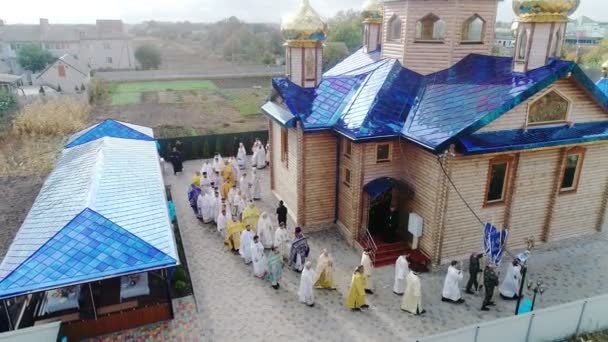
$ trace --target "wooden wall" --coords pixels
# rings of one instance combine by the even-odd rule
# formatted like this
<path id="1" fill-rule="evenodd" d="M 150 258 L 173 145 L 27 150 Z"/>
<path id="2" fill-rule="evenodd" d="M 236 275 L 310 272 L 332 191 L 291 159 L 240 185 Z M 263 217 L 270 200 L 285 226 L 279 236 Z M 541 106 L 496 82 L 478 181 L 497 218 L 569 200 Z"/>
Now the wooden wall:
<path id="1" fill-rule="evenodd" d="M 297 218 L 299 206 L 298 199 L 298 174 L 297 170 L 298 160 L 301 154 L 298 151 L 298 136 L 302 134 L 300 128 L 294 128 L 288 129 L 288 163 L 286 166 L 281 160 L 281 133 L 282 127 L 277 123 L 273 121 L 271 140 L 270 145 L 272 150 L 271 157 L 271 163 L 274 188 L 273 190 L 278 197 L 283 200 L 288 210 L 289 215 L 297 222 Z"/>
<path id="2" fill-rule="evenodd" d="M 302 179 L 304 191 L 303 205 L 304 215 L 304 221 L 302 224 L 309 228 L 321 225 L 333 223 L 335 211 L 336 159 L 337 137 L 331 132 L 322 132 L 324 133 L 306 134 L 303 136 L 304 146 L 304 167 Z"/>
<path id="3" fill-rule="evenodd" d="M 570 120 L 575 123 L 599 121 L 608 120 L 608 115 L 573 79 L 561 79 L 554 83 L 554 85 L 523 102 L 488 125 L 479 130 L 478 132 L 484 132 L 502 130 L 506 130 L 521 129 L 525 128 L 528 110 L 528 106 L 533 102 L 547 93 L 554 89 L 558 91 L 565 96 L 571 101 Z"/>
<path id="4" fill-rule="evenodd" d="M 393 58 L 398 60 L 403 63 L 404 49 L 404 42 L 407 34 L 406 29 L 407 11 L 408 1 L 391 1 L 383 3 L 384 9 L 384 16 L 382 34 L 382 48 L 381 46 L 382 57 L 387 58 Z M 387 41 L 388 35 L 388 21 L 393 15 L 397 15 L 400 19 L 402 23 L 401 32 L 401 39 L 398 41 Z"/>
<path id="5" fill-rule="evenodd" d="M 347 229 L 349 234 L 346 238 L 355 238 L 358 233 L 358 221 L 361 215 L 361 206 L 363 170 L 362 166 L 363 154 L 362 144 L 351 143 L 351 153 L 350 157 L 345 156 L 344 152 L 345 138 L 340 137 L 341 148 L 340 157 L 340 173 L 338 194 L 339 198 L 338 207 L 338 222 Z M 351 182 L 349 187 L 344 183 L 345 171 L 347 169 L 351 170 Z"/>
<path id="6" fill-rule="evenodd" d="M 561 171 L 561 158 L 562 148 L 553 148 L 507 154 L 517 159 L 517 166 L 510 190 L 512 194 L 510 204 L 504 203 L 487 206 L 483 206 L 490 160 L 498 155 L 468 156 L 458 156 L 450 163 L 451 177 L 459 191 L 483 221 L 489 220 L 501 228 L 508 219 L 509 236 L 507 244 L 511 248 L 526 247 L 526 239 L 532 238 L 535 244 L 541 244 L 544 230 L 548 230 L 548 241 L 554 241 L 595 232 L 601 228 L 605 211 L 608 190 L 608 143 L 586 145 L 587 152 L 582 166 L 578 192 L 559 194 L 552 200 Z M 463 257 L 481 248 L 482 227 L 455 192 L 450 186 L 448 197 L 444 238 L 441 261 L 445 262 L 453 258 Z"/>

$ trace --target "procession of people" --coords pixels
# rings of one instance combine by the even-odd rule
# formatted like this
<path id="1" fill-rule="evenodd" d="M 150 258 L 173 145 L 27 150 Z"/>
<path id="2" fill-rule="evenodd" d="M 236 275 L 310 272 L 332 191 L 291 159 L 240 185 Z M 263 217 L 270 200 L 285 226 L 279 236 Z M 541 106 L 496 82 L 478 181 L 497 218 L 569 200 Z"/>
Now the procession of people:
<path id="1" fill-rule="evenodd" d="M 279 289 L 284 270 L 288 267 L 298 274 L 300 279 L 296 297 L 300 302 L 313 308 L 315 302 L 315 290 L 335 290 L 334 273 L 334 261 L 327 249 L 323 249 L 316 261 L 311 258 L 308 240 L 301 227 L 295 227 L 293 234 L 287 226 L 287 208 L 282 200 L 278 202 L 276 221 L 265 211 L 261 211 L 255 203 L 262 197 L 258 170 L 265 168 L 269 163 L 267 151 L 261 141 L 257 140 L 252 147 L 251 168 L 247 173 L 248 160 L 244 145 L 240 143 L 235 157 L 224 158 L 217 152 L 212 161 L 203 163 L 201 170 L 194 173 L 188 193 L 188 201 L 196 216 L 205 224 L 215 225 L 217 231 L 222 237 L 226 248 L 242 259 L 243 263 L 250 266 L 254 276 L 264 280 L 275 290 Z M 461 293 L 461 289 L 467 294 L 475 295 L 484 290 L 481 310 L 486 311 L 495 304 L 496 288 L 503 300 L 517 299 L 521 282 L 521 266 L 516 259 L 509 265 L 504 279 L 500 286 L 495 265 L 486 261 L 483 252 L 473 252 L 468 261 L 468 279 L 466 287 L 462 288 L 464 274 L 462 262 L 452 261 L 448 266 L 441 294 L 441 301 L 451 304 L 459 304 L 465 301 Z M 420 274 L 411 267 L 408 254 L 401 254 L 395 262 L 393 293 L 401 297 L 400 310 L 415 315 L 425 314 Z M 374 267 L 371 250 L 364 250 L 353 272 L 344 305 L 355 312 L 369 308 L 366 297 L 374 294 Z M 182 172 L 181 155 L 174 148 L 172 160 L 176 160 L 174 172 Z"/>

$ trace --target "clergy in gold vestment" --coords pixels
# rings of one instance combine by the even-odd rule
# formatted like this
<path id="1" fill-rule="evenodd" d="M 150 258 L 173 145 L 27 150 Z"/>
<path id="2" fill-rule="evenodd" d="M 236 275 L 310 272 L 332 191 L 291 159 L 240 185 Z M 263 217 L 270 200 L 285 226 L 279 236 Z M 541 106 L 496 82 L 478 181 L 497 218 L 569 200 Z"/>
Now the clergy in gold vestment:
<path id="1" fill-rule="evenodd" d="M 317 261 L 316 277 L 315 282 L 315 287 L 321 289 L 335 289 L 334 285 L 333 276 L 334 271 L 333 266 L 333 260 L 325 248 L 322 253 L 319 257 Z"/>
<path id="2" fill-rule="evenodd" d="M 346 302 L 347 307 L 353 310 L 359 310 L 368 307 L 365 303 L 365 298 L 366 294 L 365 290 L 366 284 L 366 280 L 364 274 L 364 267 L 361 265 L 356 268 L 352 278 L 351 286 L 349 290 Z"/>
<path id="3" fill-rule="evenodd" d="M 259 220 L 260 215 L 260 211 L 259 210 L 255 205 L 251 199 L 248 205 L 243 211 L 242 216 L 242 220 L 245 225 L 250 225 L 252 228 L 252 230 L 257 231 L 257 224 Z"/>
<path id="4" fill-rule="evenodd" d="M 421 295 L 421 284 L 420 279 L 414 271 L 410 271 L 406 277 L 406 286 L 401 305 L 401 310 L 417 315 L 424 313 L 425 311 L 422 306 Z"/>
<path id="5" fill-rule="evenodd" d="M 223 167 L 222 166 L 221 175 L 224 182 L 225 183 L 229 183 L 234 184 L 236 181 L 233 168 L 229 161 L 227 160 L 226 160 Z"/>
<path id="6" fill-rule="evenodd" d="M 226 233 L 225 242 L 229 249 L 233 251 L 237 251 L 240 247 L 240 235 L 243 230 L 245 230 L 245 224 L 241 223 L 235 216 L 232 219 L 228 221 L 227 226 Z"/>

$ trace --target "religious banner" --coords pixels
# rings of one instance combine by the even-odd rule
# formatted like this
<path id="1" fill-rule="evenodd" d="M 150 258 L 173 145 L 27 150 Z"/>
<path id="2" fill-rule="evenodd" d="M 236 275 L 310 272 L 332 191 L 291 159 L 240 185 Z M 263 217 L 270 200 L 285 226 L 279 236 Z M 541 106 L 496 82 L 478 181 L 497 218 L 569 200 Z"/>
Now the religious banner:
<path id="1" fill-rule="evenodd" d="M 484 230 L 484 253 L 488 258 L 488 260 L 496 265 L 500 265 L 508 233 L 508 229 L 499 229 L 490 223 L 486 223 Z"/>

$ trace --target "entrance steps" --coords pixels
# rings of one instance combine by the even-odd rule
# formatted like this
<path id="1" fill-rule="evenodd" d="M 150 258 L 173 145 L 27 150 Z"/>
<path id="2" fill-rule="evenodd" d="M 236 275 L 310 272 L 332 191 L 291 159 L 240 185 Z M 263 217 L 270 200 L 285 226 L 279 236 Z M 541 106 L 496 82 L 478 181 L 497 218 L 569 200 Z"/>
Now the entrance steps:
<path id="1" fill-rule="evenodd" d="M 381 267 L 389 265 L 393 265 L 398 257 L 403 254 L 409 254 L 408 260 L 410 265 L 410 269 L 419 272 L 428 272 L 428 264 L 430 263 L 430 259 L 419 250 L 412 250 L 408 247 L 407 243 L 403 241 L 395 242 L 385 242 L 379 239 L 375 239 L 375 241 L 377 248 L 375 256 L 373 259 L 374 267 Z M 365 241 L 358 240 L 359 244 L 365 249 L 369 247 Z"/>

